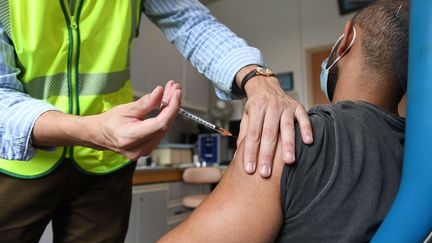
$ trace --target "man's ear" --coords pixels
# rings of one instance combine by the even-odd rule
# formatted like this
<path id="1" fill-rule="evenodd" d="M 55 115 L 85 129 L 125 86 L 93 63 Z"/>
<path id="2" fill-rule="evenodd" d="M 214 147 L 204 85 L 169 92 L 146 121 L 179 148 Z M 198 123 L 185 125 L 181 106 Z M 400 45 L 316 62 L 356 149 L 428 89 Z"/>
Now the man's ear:
<path id="1" fill-rule="evenodd" d="M 340 55 L 346 50 L 351 42 L 353 37 L 353 24 L 351 20 L 350 20 L 346 22 L 344 29 L 344 36 L 339 45 L 337 50 L 337 54 Z"/>

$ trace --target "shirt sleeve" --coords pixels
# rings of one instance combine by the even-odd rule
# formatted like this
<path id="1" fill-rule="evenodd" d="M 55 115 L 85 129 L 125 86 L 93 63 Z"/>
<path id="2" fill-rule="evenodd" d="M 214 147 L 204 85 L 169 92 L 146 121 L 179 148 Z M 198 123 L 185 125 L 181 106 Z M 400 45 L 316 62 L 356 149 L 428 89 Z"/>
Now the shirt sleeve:
<path id="1" fill-rule="evenodd" d="M 18 80 L 17 76 L 20 72 L 16 65 L 14 53 L 14 49 L 5 33 L 3 28 L 0 23 L 0 158 L 11 160 L 30 160 L 35 154 L 35 150 L 31 143 L 31 136 L 33 127 L 36 120 L 42 113 L 51 110 L 57 110 L 54 106 L 41 100 L 35 99 L 24 93 L 24 89 L 22 83 Z"/>
<path id="2" fill-rule="evenodd" d="M 317 198 L 323 191 L 329 180 L 333 170 L 334 152 L 334 142 L 335 138 L 334 131 L 333 119 L 325 114 L 321 113 L 309 113 L 309 117 L 314 134 L 314 143 L 310 145 L 304 144 L 301 137 L 300 128 L 297 122 L 295 125 L 295 142 L 296 163 L 292 165 L 285 165 L 281 175 L 281 182 L 280 186 L 281 194 L 281 204 L 285 220 L 289 220 L 305 212 Z"/>
<path id="3" fill-rule="evenodd" d="M 236 74 L 242 67 L 253 64 L 266 65 L 261 53 L 258 49 L 248 46 L 245 40 L 237 36 L 225 26 L 217 21 L 210 13 L 208 9 L 196 0 L 145 0 L 143 10 L 150 20 L 158 26 L 166 36 L 188 60 L 203 74 L 209 79 L 213 81 L 218 97 L 226 100 L 240 97 L 232 93 L 232 84 Z"/>

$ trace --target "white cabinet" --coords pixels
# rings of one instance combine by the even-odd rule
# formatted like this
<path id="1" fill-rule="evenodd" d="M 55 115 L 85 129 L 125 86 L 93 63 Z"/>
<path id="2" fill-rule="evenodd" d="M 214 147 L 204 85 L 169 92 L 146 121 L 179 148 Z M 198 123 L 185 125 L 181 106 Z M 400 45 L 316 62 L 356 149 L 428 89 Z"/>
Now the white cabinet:
<path id="1" fill-rule="evenodd" d="M 156 242 L 166 231 L 167 206 L 168 198 L 168 183 L 161 183 L 157 184 L 138 186 L 134 186 L 133 190 L 131 212 L 129 223 L 129 227 L 125 243 L 149 243 Z"/>
<path id="2" fill-rule="evenodd" d="M 128 232 L 126 238 L 125 243 L 141 243 L 154 242 L 189 216 L 192 210 L 182 206 L 182 198 L 187 195 L 199 194 L 204 193 L 209 193 L 210 189 L 210 185 L 189 185 L 180 181 L 178 182 L 162 183 L 138 186 L 133 187 L 132 205 Z"/>
<path id="3" fill-rule="evenodd" d="M 133 51 L 131 54 L 131 76 L 135 94 L 140 95 L 151 92 L 157 85 L 163 86 L 168 80 L 172 79 L 180 82 L 183 75 L 183 59 L 184 59 L 174 46 L 168 41 L 157 27 L 150 22 L 143 14 L 140 27 L 140 34 L 138 38 L 134 39 L 134 43 Z"/>
<path id="4" fill-rule="evenodd" d="M 134 89 L 134 96 L 139 97 L 150 92 L 158 85 L 164 86 L 166 82 L 172 79 L 180 83 L 183 89 L 182 106 L 202 111 L 207 111 L 208 107 L 210 90 L 211 85 L 209 80 L 207 79 L 196 70 L 165 37 L 159 29 L 151 23 L 149 19 L 143 15 L 141 21 L 139 37 L 134 40 L 134 47 L 131 56 L 131 76 Z"/>
<path id="5" fill-rule="evenodd" d="M 213 86 L 208 79 L 207 79 L 194 68 L 187 60 L 183 62 L 184 69 L 182 87 L 182 106 L 204 112 L 207 112 L 208 110 L 210 98 L 210 92 L 215 92 L 212 90 Z"/>

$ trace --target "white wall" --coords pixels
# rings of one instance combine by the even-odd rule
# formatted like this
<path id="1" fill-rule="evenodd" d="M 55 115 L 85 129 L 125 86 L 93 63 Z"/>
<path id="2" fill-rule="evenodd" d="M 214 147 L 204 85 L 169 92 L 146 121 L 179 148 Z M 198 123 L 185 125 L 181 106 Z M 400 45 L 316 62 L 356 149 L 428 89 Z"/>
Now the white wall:
<path id="1" fill-rule="evenodd" d="M 270 67 L 276 72 L 294 71 L 295 89 L 298 93 L 300 101 L 309 107 L 309 104 L 306 59 L 306 49 L 332 45 L 342 32 L 345 22 L 354 15 L 350 15 L 340 16 L 336 0 L 218 0 L 207 5 L 213 14 L 223 23 L 229 27 L 240 36 L 247 40 L 249 44 L 258 48 L 263 52 Z"/>

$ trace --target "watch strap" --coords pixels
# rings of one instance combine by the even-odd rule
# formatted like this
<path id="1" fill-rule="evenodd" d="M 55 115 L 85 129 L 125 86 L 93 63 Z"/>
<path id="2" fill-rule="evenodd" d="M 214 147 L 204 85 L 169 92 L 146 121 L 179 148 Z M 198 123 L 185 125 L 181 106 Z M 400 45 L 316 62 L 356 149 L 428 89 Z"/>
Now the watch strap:
<path id="1" fill-rule="evenodd" d="M 248 81 L 257 75 L 270 77 L 271 76 L 276 76 L 273 73 L 269 75 L 263 75 L 255 69 L 245 75 L 241 82 L 241 83 L 240 87 L 243 94 L 247 97 L 246 91 L 245 90 L 245 86 Z"/>

